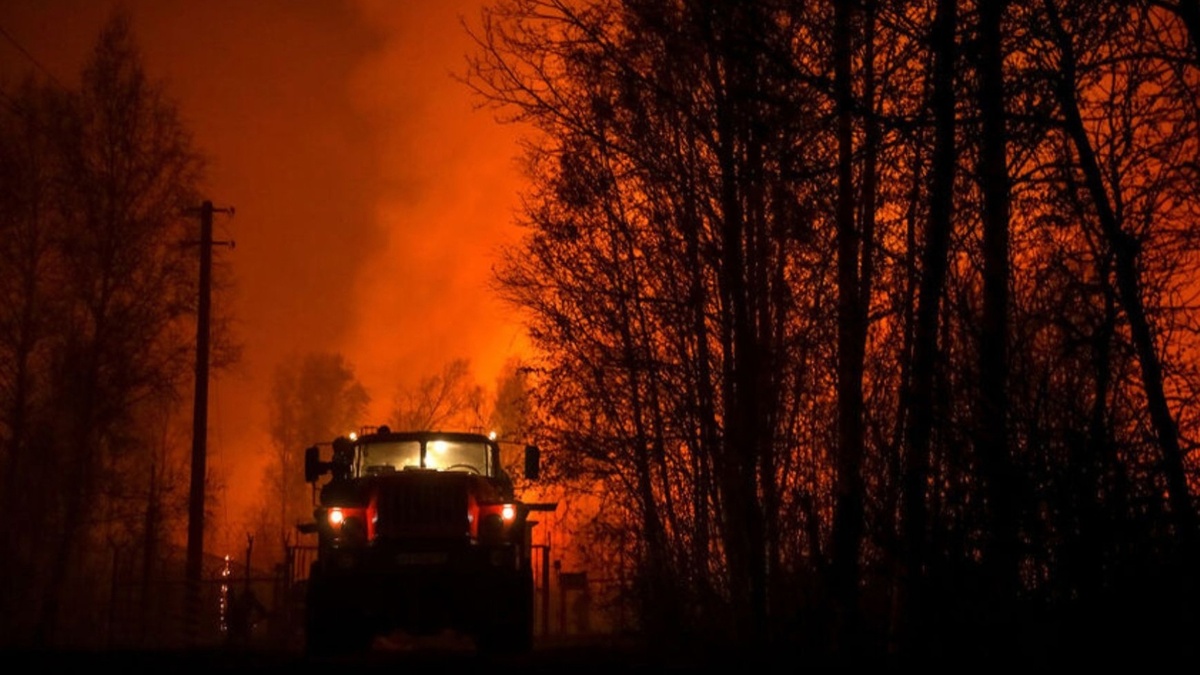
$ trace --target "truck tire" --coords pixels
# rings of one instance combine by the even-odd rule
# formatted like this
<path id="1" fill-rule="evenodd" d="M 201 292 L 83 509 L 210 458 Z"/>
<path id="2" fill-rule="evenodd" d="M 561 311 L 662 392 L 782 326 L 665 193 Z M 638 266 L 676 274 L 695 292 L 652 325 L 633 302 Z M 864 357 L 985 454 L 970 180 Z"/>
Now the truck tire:
<path id="1" fill-rule="evenodd" d="M 533 647 L 533 595 L 532 578 L 522 575 L 511 582 L 500 595 L 507 601 L 498 604 L 483 623 L 476 636 L 477 647 L 481 653 L 495 655 L 512 655 L 529 653 Z"/>
<path id="2" fill-rule="evenodd" d="M 309 581 L 305 607 L 305 652 L 308 656 L 318 658 L 349 656 L 369 650 L 373 636 L 358 616 L 340 603 L 319 575 L 314 574 Z"/>
<path id="3" fill-rule="evenodd" d="M 514 604 L 514 614 L 509 636 L 515 653 L 529 653 L 533 647 L 533 629 L 534 625 L 533 606 L 533 588 L 532 577 L 522 579 L 518 587 L 518 596 Z"/>

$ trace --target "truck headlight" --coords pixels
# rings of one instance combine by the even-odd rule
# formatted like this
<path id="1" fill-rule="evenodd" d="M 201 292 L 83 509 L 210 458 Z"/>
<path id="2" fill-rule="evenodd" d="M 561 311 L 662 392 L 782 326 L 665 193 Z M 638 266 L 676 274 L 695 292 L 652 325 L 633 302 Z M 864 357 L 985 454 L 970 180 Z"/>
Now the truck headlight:
<path id="1" fill-rule="evenodd" d="M 325 533 L 332 538 L 333 544 L 355 544 L 365 542 L 368 534 L 365 519 L 365 508 L 332 507 L 326 510 L 324 517 Z"/>

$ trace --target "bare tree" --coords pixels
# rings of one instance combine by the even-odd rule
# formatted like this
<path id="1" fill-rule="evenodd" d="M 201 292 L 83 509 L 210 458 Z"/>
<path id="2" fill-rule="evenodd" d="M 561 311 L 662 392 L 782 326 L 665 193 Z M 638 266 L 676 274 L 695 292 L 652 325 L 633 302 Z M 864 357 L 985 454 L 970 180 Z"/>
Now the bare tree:
<path id="1" fill-rule="evenodd" d="M 1163 368 L 1152 320 L 1146 309 L 1143 264 L 1140 259 L 1143 242 L 1124 224 L 1121 210 L 1114 205 L 1113 198 L 1120 199 L 1123 187 L 1119 173 L 1116 185 L 1106 185 L 1105 173 L 1081 112 L 1078 90 L 1079 63 L 1072 37 L 1067 31 L 1054 0 L 1046 0 L 1045 7 L 1049 27 L 1059 51 L 1059 71 L 1054 91 L 1063 117 L 1064 131 L 1070 139 L 1078 162 L 1083 184 L 1091 200 L 1099 230 L 1110 251 L 1112 268 L 1119 301 L 1129 324 L 1130 336 L 1140 364 L 1141 381 L 1153 430 L 1158 442 L 1171 516 L 1188 561 L 1200 561 L 1200 531 L 1184 465 L 1184 451 L 1179 442 L 1177 424 L 1166 395 Z"/>
<path id="2" fill-rule="evenodd" d="M 0 466 L 4 477 L 0 483 L 0 505 L 6 512 L 35 514 L 15 521 L 3 531 L 2 549 L 9 554 L 0 557 L 0 578 L 7 580 L 40 578 L 41 561 L 33 548 L 45 523 L 47 497 L 43 491 L 21 489 L 23 485 L 53 480 L 52 462 L 47 456 L 43 431 L 51 422 L 45 402 L 49 394 L 48 367 L 59 300 L 55 291 L 58 268 L 55 263 L 57 233 L 61 225 L 55 210 L 56 174 L 60 171 L 51 138 L 56 111 L 63 109 L 63 97 L 28 80 L 0 113 L 0 284 L 4 296 L 0 309 Z M 32 606 L 37 585 L 3 582 L 4 606 Z M 20 633 L 11 621 L 5 623 L 6 633 Z"/>
<path id="3" fill-rule="evenodd" d="M 1019 555 L 1015 492 L 1018 488 L 1014 475 L 1009 443 L 1008 422 L 1009 258 L 1010 182 L 1008 166 L 1008 140 L 1004 69 L 1003 19 L 1009 0 L 982 0 L 977 11 L 977 99 L 981 117 L 977 174 L 982 197 L 983 292 L 979 355 L 980 385 L 979 422 L 976 444 L 980 459 L 984 498 L 988 504 L 991 539 L 988 549 L 989 582 L 993 595 L 989 601 L 995 624 L 987 631 L 1000 637 L 1013 618 L 1012 606 L 1019 589 Z M 1005 641 L 1002 637 L 997 643 L 1002 650 Z"/>
<path id="4" fill-rule="evenodd" d="M 39 92 L 27 87 L 6 116 L 6 186 L 20 187 L 23 195 L 6 194 L 6 257 L 17 253 L 22 260 L 2 273 L 5 299 L 3 343 L 15 369 L 3 372 L 6 480 L 0 503 L 28 499 L 15 481 L 40 480 L 40 502 L 20 505 L 30 517 L 28 530 L 15 530 L 13 565 L 33 564 L 31 576 L 5 575 L 29 591 L 25 611 L 13 616 L 15 636 L 32 626 L 34 640 L 49 644 L 74 639 L 91 629 L 89 605 L 103 601 L 97 581 L 108 556 L 94 554 L 110 542 L 146 541 L 150 533 L 126 529 L 128 500 L 119 486 L 129 466 L 152 461 L 155 432 L 142 424 L 178 402 L 189 375 L 189 322 L 194 286 L 194 257 L 180 243 L 186 239 L 181 210 L 194 200 L 204 164 L 162 86 L 146 78 L 128 17 L 118 12 L 105 26 L 83 71 L 80 90 Z"/>
<path id="5" fill-rule="evenodd" d="M 908 645 L 918 645 L 929 636 L 924 635 L 928 523 L 927 486 L 932 434 L 935 429 L 935 373 L 939 366 L 939 325 L 948 264 L 947 256 L 954 216 L 954 185 L 957 166 L 955 91 L 957 39 L 957 3 L 950 0 L 939 0 L 929 42 L 934 64 L 931 101 L 935 138 L 928 194 L 929 204 L 928 222 L 921 251 L 920 286 L 909 387 L 911 406 L 906 427 L 904 502 L 905 559 L 901 627 L 911 633 L 900 641 Z"/>
<path id="6" fill-rule="evenodd" d="M 1187 215 L 1195 206 L 1194 68 L 1176 43 L 1154 37 L 1157 23 L 1188 3 L 1074 3 L 1054 22 L 1046 0 L 908 3 L 754 3 L 515 0 L 486 11 L 468 84 L 512 118 L 529 124 L 529 189 L 520 219 L 528 234 L 497 269 L 502 293 L 525 312 L 538 354 L 534 393 L 541 437 L 558 449 L 554 471 L 623 496 L 621 512 L 606 512 L 594 531 L 626 565 L 645 627 L 726 636 L 749 643 L 785 634 L 826 650 L 830 618 L 843 656 L 885 647 L 877 637 L 889 633 L 903 653 L 1023 644 L 1053 619 L 1087 614 L 1084 601 L 1137 597 L 1137 574 L 1162 569 L 1193 515 L 1185 429 L 1198 429 L 1196 369 L 1182 355 L 1195 348 L 1196 311 L 1183 291 L 1198 255 Z"/>
<path id="7" fill-rule="evenodd" d="M 391 418 L 395 428 L 410 430 L 464 430 L 481 428 L 486 418 L 483 411 L 484 389 L 474 380 L 468 359 L 460 358 L 446 363 L 440 373 L 423 377 L 413 389 L 400 389 L 397 393 Z"/>
<path id="8" fill-rule="evenodd" d="M 311 518 L 311 495 L 304 480 L 303 449 L 314 444 L 326 443 L 360 429 L 370 396 L 356 378 L 351 364 L 339 353 L 315 352 L 291 358 L 277 365 L 273 376 L 269 412 L 273 456 L 264 476 L 264 501 L 270 524 L 275 530 L 269 540 L 279 545 L 273 549 L 264 548 L 268 555 L 282 555 L 285 547 L 294 541 L 295 525 Z"/>
<path id="9" fill-rule="evenodd" d="M 521 358 L 513 357 L 506 361 L 503 368 L 497 378 L 494 399 L 488 419 L 488 431 L 496 433 L 499 438 L 511 440 L 515 442 L 531 439 L 536 423 L 534 405 L 531 395 L 529 380 L 529 367 Z"/>
<path id="10" fill-rule="evenodd" d="M 859 602 L 860 560 L 865 502 L 862 471 L 864 444 L 863 419 L 863 365 L 867 320 L 864 303 L 870 301 L 861 289 L 869 286 L 870 241 L 867 227 L 860 231 L 856 217 L 856 201 L 854 177 L 854 117 L 856 106 L 853 95 L 852 65 L 854 46 L 852 34 L 856 10 L 850 3 L 834 3 L 834 93 L 837 112 L 837 204 L 836 208 L 838 289 L 837 387 L 838 391 L 837 507 L 834 514 L 832 572 L 838 624 L 835 628 L 835 651 L 854 653 L 853 641 L 859 637 Z"/>

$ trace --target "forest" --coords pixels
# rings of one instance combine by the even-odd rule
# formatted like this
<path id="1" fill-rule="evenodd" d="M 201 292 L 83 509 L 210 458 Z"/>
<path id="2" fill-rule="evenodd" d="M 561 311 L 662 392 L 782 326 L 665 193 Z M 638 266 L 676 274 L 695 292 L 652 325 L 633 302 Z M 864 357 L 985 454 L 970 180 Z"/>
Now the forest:
<path id="1" fill-rule="evenodd" d="M 630 564 L 641 629 L 683 643 L 749 645 L 835 659 L 869 655 L 1010 657 L 1192 652 L 1197 620 L 1196 373 L 1200 8 L 1195 1 L 932 0 L 923 2 L 515 1 L 494 4 L 475 35 L 479 49 L 462 79 L 501 120 L 531 126 L 525 159 L 531 182 L 521 217 L 526 238 L 498 265 L 496 289 L 522 310 L 539 354 L 529 369 L 544 446 L 561 450 L 554 468 L 563 484 L 604 494 L 604 508 L 585 526 L 610 566 Z"/>
<path id="2" fill-rule="evenodd" d="M 1192 655 L 1200 618 L 1200 477 L 1194 452 L 1199 432 L 1200 3 L 1195 0 L 577 0 L 495 0 L 468 29 L 477 47 L 457 77 L 498 120 L 526 130 L 520 239 L 495 262 L 493 289 L 522 315 L 535 352 L 507 374 L 491 413 L 457 361 L 407 395 L 390 422 L 429 427 L 453 420 L 439 401 L 540 444 L 550 492 L 603 505 L 575 516 L 571 535 L 596 570 L 618 571 L 637 634 L 660 645 L 706 645 L 787 654 L 798 663 L 878 657 L 1028 659 L 1053 656 Z M 195 204 L 206 163 L 168 99 L 142 72 L 128 24 L 116 21 L 100 37 L 77 91 L 32 82 L 0 98 L 0 505 L 12 515 L 0 534 L 0 622 L 4 644 L 70 644 L 111 618 L 115 579 L 129 580 L 144 628 L 156 623 L 156 580 L 173 578 L 164 552 L 187 513 L 187 450 L 197 265 L 181 206 Z M 274 456 L 263 523 L 282 534 L 305 499 L 300 452 L 360 416 L 367 397 L 340 354 L 281 366 L 272 393 Z M 237 360 L 236 335 L 217 325 L 213 367 Z M 299 400 L 317 382 L 329 396 Z"/>
<path id="3" fill-rule="evenodd" d="M 98 37 L 77 88 L 30 77 L 0 98 L 0 413 L 0 506 L 9 516 L 0 531 L 0 645 L 59 645 L 76 643 L 106 623 L 117 560 L 143 579 L 143 601 L 151 603 L 150 581 L 168 557 L 168 533 L 187 518 L 189 430 L 179 423 L 181 411 L 190 410 L 196 333 L 197 265 L 195 219 L 180 217 L 183 207 L 197 205 L 205 161 L 165 90 L 146 76 L 127 15 L 113 19 Z M 212 352 L 215 366 L 228 362 L 236 350 L 221 330 Z"/>

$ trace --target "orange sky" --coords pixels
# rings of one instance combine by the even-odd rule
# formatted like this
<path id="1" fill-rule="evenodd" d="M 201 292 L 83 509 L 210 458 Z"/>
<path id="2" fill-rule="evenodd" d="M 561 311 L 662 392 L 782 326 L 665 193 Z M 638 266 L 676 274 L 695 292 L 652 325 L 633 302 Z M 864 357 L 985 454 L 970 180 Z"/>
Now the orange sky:
<path id="1" fill-rule="evenodd" d="M 112 6 L 128 8 L 149 76 L 163 81 L 210 163 L 206 192 L 217 207 L 235 206 L 236 217 L 215 219 L 215 237 L 236 240 L 236 249 L 216 249 L 231 268 L 236 288 L 214 299 L 215 311 L 232 313 L 244 356 L 235 371 L 214 376 L 210 391 L 209 465 L 230 483 L 229 508 L 238 510 L 250 497 L 269 446 L 266 409 L 271 371 L 284 355 L 315 350 L 339 350 L 350 361 L 375 402 L 370 422 L 383 421 L 397 387 L 437 371 L 451 358 L 470 358 L 478 382 L 490 388 L 503 361 L 526 345 L 518 324 L 486 288 L 498 245 L 519 235 L 512 223 L 520 183 L 515 129 L 497 124 L 488 112 L 474 110 L 472 94 L 449 74 L 462 72 L 472 44 L 458 20 L 476 21 L 481 0 L 252 0 L 2 0 L 0 27 L 59 81 L 71 87 Z M 35 64 L 0 36 L 0 87 L 9 87 Z"/>

